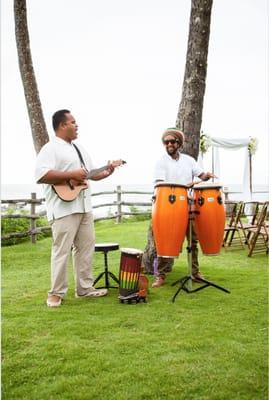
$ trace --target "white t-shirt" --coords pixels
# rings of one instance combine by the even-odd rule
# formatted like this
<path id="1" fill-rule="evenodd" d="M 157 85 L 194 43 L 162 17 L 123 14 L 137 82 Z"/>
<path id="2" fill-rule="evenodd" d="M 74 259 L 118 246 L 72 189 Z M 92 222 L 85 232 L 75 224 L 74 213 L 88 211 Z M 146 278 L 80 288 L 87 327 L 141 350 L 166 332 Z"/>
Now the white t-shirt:
<path id="1" fill-rule="evenodd" d="M 166 153 L 157 162 L 155 166 L 154 175 L 154 183 L 157 180 L 161 180 L 167 182 L 172 182 L 176 184 L 186 185 L 192 182 L 194 177 L 199 175 L 203 173 L 203 170 L 199 166 L 195 159 L 185 154 L 180 153 L 178 161 L 174 159 Z"/>
<path id="2" fill-rule="evenodd" d="M 43 146 L 37 156 L 35 172 L 36 183 L 50 170 L 54 170 L 67 171 L 81 168 L 81 163 L 77 151 L 73 145 L 58 137 L 53 137 L 50 141 Z M 70 202 L 66 202 L 60 199 L 54 191 L 51 185 L 47 184 L 43 184 L 43 186 L 46 202 L 47 214 L 48 222 L 74 213 L 84 213 L 92 210 L 91 201 L 91 193 L 88 180 L 88 189 L 82 190 L 77 198 Z M 85 164 L 88 171 L 92 170 L 94 167 L 90 157 L 86 151 L 81 146 L 76 144 L 82 155 Z"/>

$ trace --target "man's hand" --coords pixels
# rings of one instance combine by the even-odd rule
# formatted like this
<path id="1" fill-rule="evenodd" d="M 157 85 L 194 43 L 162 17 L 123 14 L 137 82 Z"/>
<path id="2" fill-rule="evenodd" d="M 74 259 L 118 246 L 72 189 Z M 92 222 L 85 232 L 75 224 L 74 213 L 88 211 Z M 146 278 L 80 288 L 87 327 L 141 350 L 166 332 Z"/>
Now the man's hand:
<path id="1" fill-rule="evenodd" d="M 72 179 L 79 182 L 84 182 L 86 180 L 88 172 L 85 169 L 81 168 L 76 170 L 70 171 L 70 179 Z"/>
<path id="2" fill-rule="evenodd" d="M 114 172 L 115 168 L 113 164 L 109 161 L 106 166 L 102 167 L 99 169 L 94 170 L 90 171 L 90 176 L 89 178 L 96 181 L 99 180 L 106 178 L 112 174 Z"/>
<path id="3" fill-rule="evenodd" d="M 108 160 L 107 169 L 104 171 L 108 172 L 108 173 L 107 177 L 108 176 L 110 175 L 114 172 L 115 168 L 113 164 L 113 162 L 109 161 Z"/>
<path id="4" fill-rule="evenodd" d="M 217 179 L 218 177 L 212 173 L 210 172 L 205 172 L 207 173 L 203 173 L 199 175 L 199 178 L 203 180 L 204 181 L 206 181 L 212 178 L 216 178 Z"/>
<path id="5" fill-rule="evenodd" d="M 115 168 L 113 164 L 113 162 L 108 161 L 105 171 L 104 169 L 100 174 L 96 175 L 95 179 L 96 177 L 98 180 L 103 179 L 109 176 L 114 172 Z"/>

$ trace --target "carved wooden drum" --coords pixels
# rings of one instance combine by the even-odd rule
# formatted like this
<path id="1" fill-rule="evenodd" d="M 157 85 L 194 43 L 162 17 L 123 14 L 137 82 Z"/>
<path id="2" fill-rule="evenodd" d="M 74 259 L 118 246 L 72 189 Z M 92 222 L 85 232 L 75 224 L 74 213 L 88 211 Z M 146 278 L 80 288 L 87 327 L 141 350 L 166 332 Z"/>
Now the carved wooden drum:
<path id="1" fill-rule="evenodd" d="M 132 248 L 122 248 L 121 251 L 120 269 L 119 274 L 119 298 L 124 299 L 131 298 L 133 295 L 138 296 L 139 288 L 139 275 L 140 277 L 142 258 L 143 252 L 140 250 Z"/>

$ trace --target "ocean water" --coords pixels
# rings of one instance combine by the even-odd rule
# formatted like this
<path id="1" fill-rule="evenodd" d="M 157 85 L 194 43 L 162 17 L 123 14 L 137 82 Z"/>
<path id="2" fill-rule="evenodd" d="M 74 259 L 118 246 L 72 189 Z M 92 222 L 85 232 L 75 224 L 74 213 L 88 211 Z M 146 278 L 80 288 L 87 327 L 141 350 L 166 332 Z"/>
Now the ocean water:
<path id="1" fill-rule="evenodd" d="M 36 193 L 37 198 L 44 198 L 42 185 L 32 184 L 3 184 L 1 187 L 1 200 L 11 200 L 31 199 L 31 193 Z M 125 191 L 137 191 L 148 192 L 148 194 L 126 194 L 122 195 L 122 201 L 129 202 L 147 202 L 151 203 L 152 194 L 154 189 L 153 185 L 138 185 L 121 185 L 121 189 Z M 112 203 L 117 200 L 117 193 L 105 194 L 96 196 L 92 196 L 92 203 L 93 207 L 103 204 Z M 91 181 L 91 186 L 92 194 L 103 192 L 111 192 L 116 191 L 117 185 L 113 184 L 93 183 Z M 94 208 L 93 211 L 95 217 L 101 217 L 110 214 L 114 215 L 117 210 L 117 206 L 109 205 L 109 206 Z M 122 206 L 122 211 L 129 212 L 131 208 L 128 206 Z M 150 208 L 150 206 L 143 206 L 136 209 L 139 211 L 145 210 Z M 45 208 L 45 202 L 39 209 L 38 211 L 43 211 Z"/>
<path id="2" fill-rule="evenodd" d="M 31 199 L 31 193 L 36 193 L 38 198 L 44 198 L 43 194 L 42 185 L 32 184 L 3 184 L 1 187 L 1 200 L 14 199 Z M 134 184 L 130 185 L 126 184 L 122 184 L 121 187 L 123 191 L 138 191 L 149 192 L 146 194 L 126 194 L 122 195 L 122 201 L 129 202 L 147 202 L 151 203 L 151 198 L 154 190 L 154 186 L 150 184 Z M 259 201 L 269 201 L 269 185 L 254 185 L 253 190 L 252 200 Z M 242 192 L 242 185 L 226 185 L 222 187 L 229 192 L 229 200 L 244 200 Z M 117 198 L 116 193 L 112 194 L 108 194 L 91 197 L 93 206 L 97 206 L 103 203 L 113 203 Z M 91 182 L 92 194 L 105 191 L 116 191 L 116 185 L 97 182 Z M 115 214 L 117 207 L 115 205 L 97 208 L 93 210 L 95 217 L 99 217 L 109 214 Z M 149 209 L 151 206 L 144 206 L 140 208 L 136 207 L 139 211 Z M 129 206 L 122 206 L 122 210 L 127 212 L 131 210 Z M 40 210 L 43 209 L 41 205 Z"/>
<path id="3" fill-rule="evenodd" d="M 43 198 L 43 192 L 42 185 L 34 184 L 1 184 L 1 199 L 5 200 L 8 199 L 19 199 L 30 198 L 32 191 L 36 193 L 38 198 Z M 254 185 L 253 192 L 253 200 L 264 201 L 269 200 L 269 184 L 260 184 L 258 185 Z M 243 200 L 242 195 L 242 185 L 227 184 L 222 187 L 230 192 L 229 197 L 232 200 Z M 122 184 L 121 186 L 123 190 L 132 191 L 142 191 L 153 192 L 154 188 L 153 184 Z M 111 191 L 116 190 L 117 185 L 97 182 L 91 182 L 92 193 L 95 193 L 105 191 Z M 140 201 L 146 201 L 152 196 L 148 195 L 142 195 L 139 197 Z"/>

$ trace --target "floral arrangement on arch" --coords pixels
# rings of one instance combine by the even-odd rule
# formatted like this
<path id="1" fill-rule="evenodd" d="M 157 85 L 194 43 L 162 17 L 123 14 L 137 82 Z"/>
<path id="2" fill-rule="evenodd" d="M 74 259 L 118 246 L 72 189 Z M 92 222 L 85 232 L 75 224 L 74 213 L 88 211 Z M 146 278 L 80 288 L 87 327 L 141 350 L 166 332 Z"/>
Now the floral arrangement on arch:
<path id="1" fill-rule="evenodd" d="M 200 150 L 202 154 L 205 154 L 208 150 L 212 144 L 212 140 L 211 139 L 208 135 L 202 134 L 200 138 Z"/>
<path id="2" fill-rule="evenodd" d="M 257 150 L 258 145 L 258 141 L 257 138 L 252 138 L 251 136 L 248 146 L 248 150 L 251 155 L 255 154 Z"/>

